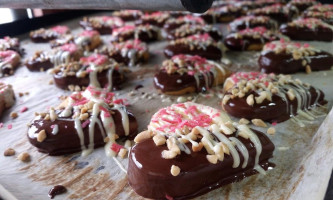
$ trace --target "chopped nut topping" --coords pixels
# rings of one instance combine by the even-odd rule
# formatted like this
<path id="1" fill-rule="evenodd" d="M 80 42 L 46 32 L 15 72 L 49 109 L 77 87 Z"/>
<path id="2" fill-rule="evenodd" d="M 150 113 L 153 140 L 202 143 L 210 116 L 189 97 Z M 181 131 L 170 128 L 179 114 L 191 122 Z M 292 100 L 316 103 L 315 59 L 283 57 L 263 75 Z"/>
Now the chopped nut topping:
<path id="1" fill-rule="evenodd" d="M 50 120 L 50 115 L 48 114 L 46 114 L 44 118 L 44 120 Z"/>
<path id="2" fill-rule="evenodd" d="M 5 150 L 4 155 L 5 156 L 11 156 L 15 155 L 15 150 L 11 148 L 9 148 Z"/>
<path id="3" fill-rule="evenodd" d="M 162 157 L 165 159 L 172 159 L 176 157 L 177 155 L 177 153 L 173 151 L 169 150 L 163 150 L 162 153 Z"/>
<path id="4" fill-rule="evenodd" d="M 88 113 L 83 113 L 85 114 L 80 114 L 79 118 L 80 118 L 81 121 L 83 121 L 87 119 L 88 119 L 89 115 Z"/>
<path id="5" fill-rule="evenodd" d="M 254 119 L 252 120 L 251 120 L 254 125 L 260 127 L 267 127 L 267 124 L 266 126 L 265 122 L 260 119 Z"/>
<path id="6" fill-rule="evenodd" d="M 178 176 L 180 172 L 180 168 L 178 166 L 172 165 L 171 167 L 171 171 L 170 169 L 172 175 L 174 176 Z"/>
<path id="7" fill-rule="evenodd" d="M 274 127 L 271 127 L 267 129 L 267 134 L 274 135 L 276 131 Z"/>
<path id="8" fill-rule="evenodd" d="M 158 134 L 153 137 L 154 143 L 157 145 L 155 146 L 159 146 L 162 145 L 166 143 L 166 141 L 165 137 L 159 134 Z"/>
<path id="9" fill-rule="evenodd" d="M 45 130 L 42 130 L 38 133 L 37 138 L 38 143 L 39 142 L 43 142 L 46 138 L 47 136 Z"/>
<path id="10" fill-rule="evenodd" d="M 110 138 L 109 137 L 105 137 L 104 139 L 104 143 L 108 143 L 110 140 Z"/>
<path id="11" fill-rule="evenodd" d="M 144 131 L 140 133 L 134 138 L 134 142 L 137 143 L 143 142 L 143 141 L 152 137 L 153 136 L 152 132 L 147 130 L 148 131 Z"/>
<path id="12" fill-rule="evenodd" d="M 23 162 L 29 162 L 30 160 L 30 155 L 26 152 L 22 152 L 24 153 L 19 154 L 17 158 L 19 160 Z"/>
<path id="13" fill-rule="evenodd" d="M 253 94 L 250 94 L 246 99 L 247 104 L 251 106 L 253 106 L 254 102 L 254 98 Z"/>
<path id="14" fill-rule="evenodd" d="M 239 124 L 245 124 L 246 125 L 250 123 L 250 121 L 244 118 L 242 118 L 239 120 Z"/>
<path id="15" fill-rule="evenodd" d="M 203 146 L 202 142 L 199 142 L 197 146 L 193 145 L 192 144 L 192 148 L 193 152 L 197 152 L 202 150 L 201 149 L 203 148 Z"/>
<path id="16" fill-rule="evenodd" d="M 218 160 L 218 157 L 215 155 L 207 155 L 206 157 L 209 162 L 213 164 L 216 164 Z"/>
<path id="17" fill-rule="evenodd" d="M 305 70 L 306 68 L 306 73 L 309 74 L 312 72 L 311 67 L 308 65 L 307 64 Z"/>
<path id="18" fill-rule="evenodd" d="M 118 154 L 121 158 L 125 158 L 127 154 L 127 149 L 126 148 L 122 148 L 122 150 L 121 148 Z"/>
<path id="19" fill-rule="evenodd" d="M 11 112 L 10 115 L 11 118 L 14 119 L 18 117 L 18 116 L 17 112 Z"/>
<path id="20" fill-rule="evenodd" d="M 293 90 L 291 89 L 289 89 L 287 93 L 289 100 L 291 100 L 291 101 L 295 99 L 295 95 Z"/>

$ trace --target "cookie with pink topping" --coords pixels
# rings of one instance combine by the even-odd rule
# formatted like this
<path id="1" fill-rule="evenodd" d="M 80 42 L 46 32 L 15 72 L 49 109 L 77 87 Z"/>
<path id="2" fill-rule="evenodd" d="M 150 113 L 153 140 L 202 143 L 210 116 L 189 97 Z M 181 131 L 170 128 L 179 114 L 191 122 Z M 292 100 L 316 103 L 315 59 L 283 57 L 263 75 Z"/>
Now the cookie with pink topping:
<path id="1" fill-rule="evenodd" d="M 318 49 L 313 47 L 308 44 L 303 44 L 292 42 L 287 42 L 282 40 L 272 42 L 265 45 L 258 60 L 258 63 L 261 71 L 267 73 L 280 73 L 287 74 L 301 72 L 305 72 L 309 73 L 312 71 L 327 70 L 331 69 L 333 61 L 333 55 L 327 52 Z"/>
<path id="2" fill-rule="evenodd" d="M 319 3 L 317 4 L 312 6 L 305 10 L 307 11 L 304 12 L 311 11 L 323 12 L 332 11 L 333 13 L 333 4 L 323 4 Z"/>
<path id="3" fill-rule="evenodd" d="M 13 74 L 15 69 L 17 68 L 20 63 L 21 57 L 16 51 L 8 50 L 4 51 L 0 51 L 0 77 L 8 76 Z"/>
<path id="4" fill-rule="evenodd" d="M 70 34 L 64 36 L 50 42 L 51 46 L 51 48 L 53 48 L 67 44 L 73 43 L 79 46 L 85 50 L 90 51 L 91 51 L 97 48 L 102 42 L 99 32 L 94 30 L 85 30 L 80 33 L 74 36 Z"/>
<path id="5" fill-rule="evenodd" d="M 113 16 L 121 18 L 122 20 L 127 22 L 128 21 L 132 21 L 140 19 L 144 14 L 142 11 L 138 10 L 121 10 L 119 11 L 114 11 L 112 14 Z"/>
<path id="6" fill-rule="evenodd" d="M 114 42 L 123 42 L 127 40 L 136 39 L 137 39 L 144 42 L 152 42 L 160 40 L 161 36 L 160 33 L 160 29 L 156 26 L 145 24 L 147 25 L 139 25 L 137 26 L 127 25 L 120 28 L 115 29 L 112 34 L 111 41 Z"/>
<path id="7" fill-rule="evenodd" d="M 216 41 L 221 41 L 223 38 L 223 36 L 221 32 L 218 28 L 211 25 L 199 25 L 185 24 L 181 26 L 172 31 L 167 34 L 167 39 L 172 40 L 174 40 L 186 37 L 197 34 L 204 34 L 206 33 Z"/>
<path id="8" fill-rule="evenodd" d="M 262 16 L 267 16 L 281 24 L 281 23 L 285 23 L 292 20 L 293 18 L 297 16 L 298 12 L 299 12 L 297 8 L 293 6 L 285 6 L 281 4 L 275 4 L 273 5 L 267 6 L 262 8 L 258 8 L 250 11 L 248 14 L 249 15 Z"/>
<path id="9" fill-rule="evenodd" d="M 15 95 L 11 85 L 1 82 L 0 83 L 0 117 L 1 117 L 3 112 L 7 109 L 14 105 L 15 101 Z"/>
<path id="10" fill-rule="evenodd" d="M 302 12 L 308 8 L 312 6 L 317 4 L 318 2 L 315 0 L 292 0 L 287 4 L 293 6 L 294 6 L 301 12 Z"/>
<path id="11" fill-rule="evenodd" d="M 168 45 L 164 50 L 164 53 L 166 57 L 170 58 L 176 55 L 183 54 L 193 55 L 197 55 L 211 60 L 220 60 L 222 57 L 222 43 L 218 42 L 215 41 L 209 34 L 205 33 L 206 34 L 198 34 L 170 41 Z"/>
<path id="12" fill-rule="evenodd" d="M 146 62 L 149 58 L 149 52 L 147 44 L 138 40 L 128 40 L 124 42 L 115 42 L 110 44 L 112 45 L 104 47 L 100 51 L 100 53 L 105 54 L 119 63 L 123 63 L 130 66 L 133 66 L 139 63 Z"/>
<path id="13" fill-rule="evenodd" d="M 159 71 L 155 74 L 154 79 L 154 84 L 156 89 L 162 93 L 170 95 L 182 95 L 188 93 L 200 92 L 204 92 L 208 90 L 214 86 L 221 85 L 230 73 L 226 68 L 217 62 L 209 61 L 204 58 L 198 56 L 182 55 L 176 55 L 170 59 L 163 62 L 161 67 Z"/>
<path id="14" fill-rule="evenodd" d="M 237 51 L 260 51 L 263 47 L 265 43 L 275 40 L 280 39 L 280 36 L 276 33 L 263 27 L 258 27 L 254 28 L 248 28 L 235 33 L 230 33 L 232 34 L 227 35 L 224 41 L 225 46 L 230 50 Z"/>
<path id="15" fill-rule="evenodd" d="M 12 50 L 17 52 L 18 53 L 22 56 L 24 53 L 24 49 L 21 49 L 20 47 L 20 43 L 18 38 L 14 38 L 7 36 L 6 36 L 0 39 L 0 51 Z"/>
<path id="16" fill-rule="evenodd" d="M 320 12 L 318 11 L 307 11 L 303 13 L 302 17 L 305 18 L 315 18 L 319 19 L 328 24 L 333 25 L 333 11 Z"/>
<path id="17" fill-rule="evenodd" d="M 167 20 L 171 17 L 170 16 L 168 12 L 162 12 L 158 11 L 160 12 L 147 13 L 143 15 L 143 16 L 134 23 L 137 25 L 144 25 L 148 24 L 149 25 L 153 25 L 162 28 Z"/>
<path id="18" fill-rule="evenodd" d="M 241 16 L 242 8 L 231 4 L 223 6 L 216 8 L 212 8 L 208 10 L 208 11 L 201 15 L 199 16 L 202 17 L 206 22 L 207 23 L 211 24 L 220 23 L 225 23 L 230 22 L 240 16 Z"/>
<path id="19" fill-rule="evenodd" d="M 30 32 L 30 38 L 33 42 L 38 43 L 43 43 L 48 42 L 55 39 L 60 37 L 63 35 L 68 34 L 70 33 L 70 29 L 66 26 L 56 26 L 48 29 L 45 29 L 43 28 L 33 31 Z"/>
<path id="20" fill-rule="evenodd" d="M 230 23 L 229 24 L 229 28 L 231 32 L 235 32 L 243 30 L 249 28 L 264 27 L 267 29 L 272 30 L 276 30 L 278 27 L 276 21 L 275 21 L 270 18 L 266 16 L 244 16 L 239 18 L 238 18 L 233 21 Z"/>
<path id="21" fill-rule="evenodd" d="M 310 41 L 314 40 L 319 41 L 327 41 L 329 42 L 333 40 L 333 30 L 332 26 L 326 23 L 319 19 L 313 18 L 308 18 L 302 19 L 302 18 L 293 21 L 289 23 L 281 25 L 279 30 L 283 34 L 289 37 L 290 39 L 295 40 L 303 40 Z"/>
<path id="22" fill-rule="evenodd" d="M 204 20 L 200 17 L 198 16 L 188 15 L 184 15 L 186 16 L 182 16 L 175 18 L 171 18 L 166 21 L 163 27 L 167 32 L 170 32 L 180 27 L 185 24 L 196 25 L 200 25 L 202 26 L 206 24 Z"/>
<path id="23" fill-rule="evenodd" d="M 292 118 L 292 120 L 302 126 L 306 123 L 310 122 L 316 118 L 316 114 L 308 112 L 316 106 L 325 105 L 327 102 L 324 97 L 324 93 L 320 90 L 306 83 L 304 83 L 297 79 L 293 79 L 291 76 L 283 75 L 268 74 L 257 72 L 237 72 L 227 79 L 224 86 L 225 94 L 222 101 L 222 108 L 229 114 L 236 117 L 250 119 L 255 125 L 257 121 L 261 127 L 266 125 L 259 120 L 270 122 L 281 122 Z"/>
<path id="24" fill-rule="evenodd" d="M 71 62 L 67 64 L 62 64 L 55 67 L 51 72 L 53 75 L 54 81 L 57 87 L 65 90 L 78 91 L 82 90 L 89 86 L 93 86 L 97 88 L 105 88 L 110 91 L 113 89 L 118 89 L 121 84 L 124 80 L 124 76 L 121 69 L 119 64 L 115 61 L 113 59 L 109 59 L 106 55 L 96 54 L 87 57 L 83 57 L 77 62 Z"/>
<path id="25" fill-rule="evenodd" d="M 81 27 L 85 29 L 86 30 L 94 30 L 98 31 L 101 35 L 111 34 L 113 29 L 118 28 L 124 26 L 124 22 L 121 18 L 112 16 L 94 16 L 90 17 L 85 17 L 79 22 Z"/>
<path id="26" fill-rule="evenodd" d="M 74 61 L 78 61 L 83 55 L 83 49 L 77 45 L 72 43 L 69 43 L 53 49 L 52 51 L 39 51 L 35 52 L 34 56 L 33 56 L 27 60 L 25 64 L 27 68 L 31 71 L 43 71 L 59 65 L 65 63 L 69 63 Z"/>
<path id="27" fill-rule="evenodd" d="M 54 108 L 52 107 L 45 112 L 38 113 L 31 122 L 28 127 L 27 136 L 31 144 L 38 149 L 39 152 L 45 153 L 51 156 L 64 155 L 72 153 L 81 152 L 81 156 L 87 156 L 96 148 L 105 146 L 105 152 L 108 157 L 120 156 L 125 156 L 120 153 L 121 148 L 123 152 L 126 148 L 118 144 L 119 140 L 129 140 L 134 138 L 137 133 L 138 124 L 132 113 L 128 111 L 124 105 L 119 104 L 120 100 L 115 98 L 115 94 L 99 88 L 90 87 L 83 92 L 75 92 L 68 97 L 58 106 Z"/>

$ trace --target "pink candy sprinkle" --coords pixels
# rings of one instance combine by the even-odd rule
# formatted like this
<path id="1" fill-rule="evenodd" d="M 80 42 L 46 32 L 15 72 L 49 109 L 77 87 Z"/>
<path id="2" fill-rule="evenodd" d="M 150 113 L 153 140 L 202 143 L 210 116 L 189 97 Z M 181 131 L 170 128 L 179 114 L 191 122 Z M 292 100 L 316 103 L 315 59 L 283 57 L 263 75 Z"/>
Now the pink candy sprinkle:
<path id="1" fill-rule="evenodd" d="M 55 126 L 56 125 L 53 125 L 49 126 L 53 129 Z"/>
<path id="2" fill-rule="evenodd" d="M 28 108 L 27 107 L 23 107 L 20 111 L 22 113 L 28 110 Z"/>
<path id="3" fill-rule="evenodd" d="M 7 127 L 9 130 L 12 129 L 13 125 L 11 124 L 10 123 Z"/>
<path id="4" fill-rule="evenodd" d="M 277 122 L 273 122 L 272 125 L 275 126 L 277 125 Z"/>
<path id="5" fill-rule="evenodd" d="M 60 49 L 63 51 L 67 51 L 71 53 L 75 53 L 73 52 L 77 51 L 77 47 L 76 44 L 70 43 L 71 44 L 66 44 L 61 46 Z"/>
<path id="6" fill-rule="evenodd" d="M 90 120 L 89 119 L 85 121 L 81 124 L 81 126 L 84 130 L 85 127 L 88 127 L 86 126 L 90 124 Z"/>
<path id="7" fill-rule="evenodd" d="M 0 123 L 0 128 L 3 128 L 4 124 L 2 123 Z"/>
<path id="8" fill-rule="evenodd" d="M 106 55 L 98 54 L 94 54 L 92 55 L 87 57 L 83 57 L 80 59 L 80 63 L 81 62 L 85 64 L 89 64 L 94 63 L 92 64 L 100 65 L 104 64 L 108 61 L 108 57 Z"/>
<path id="9" fill-rule="evenodd" d="M 64 34 L 69 31 L 69 28 L 66 26 L 56 26 L 50 29 L 52 29 L 52 30 L 60 34 Z"/>

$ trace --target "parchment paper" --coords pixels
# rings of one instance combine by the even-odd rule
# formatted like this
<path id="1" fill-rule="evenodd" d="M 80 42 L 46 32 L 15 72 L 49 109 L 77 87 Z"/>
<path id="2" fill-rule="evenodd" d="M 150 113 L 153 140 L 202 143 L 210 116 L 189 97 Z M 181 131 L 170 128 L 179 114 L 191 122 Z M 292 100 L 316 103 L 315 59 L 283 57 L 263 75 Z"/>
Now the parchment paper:
<path id="1" fill-rule="evenodd" d="M 82 158 L 79 154 L 56 157 L 51 157 L 40 153 L 28 142 L 26 134 L 27 128 L 26 124 L 33 118 L 34 112 L 44 111 L 50 106 L 54 106 L 60 103 L 59 96 L 71 94 L 48 84 L 52 76 L 44 72 L 31 73 L 23 66 L 16 71 L 14 76 L 4 78 L 0 80 L 12 84 L 16 94 L 20 92 L 30 92 L 22 97 L 16 96 L 16 104 L 0 118 L 0 122 L 4 122 L 4 127 L 0 129 L 0 183 L 18 199 L 48 199 L 47 194 L 51 187 L 58 184 L 66 186 L 68 190 L 67 194 L 59 195 L 54 199 L 142 199 L 130 187 L 127 183 L 126 174 L 122 172 L 112 159 L 106 157 L 103 148 L 95 150 L 89 157 Z M 333 110 L 326 116 L 319 117 L 314 123 L 302 128 L 290 121 L 283 122 L 275 126 L 277 133 L 273 136 L 269 135 L 276 147 L 272 161 L 277 165 L 266 175 L 254 175 L 240 182 L 227 185 L 202 196 L 196 199 L 310 199 L 323 199 L 333 166 L 333 133 L 332 128 Z M 128 99 L 129 108 L 135 115 L 139 124 L 139 131 L 144 130 L 153 114 L 160 108 L 177 102 L 177 97 L 172 97 L 157 94 L 152 83 L 152 76 L 163 59 L 162 50 L 167 42 L 158 42 L 150 45 L 151 57 L 149 63 L 137 67 L 131 68 L 132 72 L 127 74 L 128 79 L 120 91 L 116 91 L 117 97 Z M 294 76 L 323 90 L 329 103 L 333 103 L 333 71 L 322 71 L 309 74 L 300 73 Z M 225 55 L 234 63 L 230 68 L 235 71 L 240 70 L 248 71 L 257 69 L 255 65 L 259 52 L 229 52 Z M 198 102 L 220 109 L 220 99 L 212 94 L 201 94 L 197 95 L 187 95 L 187 97 L 194 98 Z M 27 39 L 27 35 L 22 35 L 22 45 L 26 50 L 27 54 L 25 58 L 29 57 L 37 50 L 49 50 L 49 44 L 33 44 Z M 28 152 L 31 156 L 31 162 L 25 164 L 15 159 L 20 152 Z M 311 42 L 310 44 L 333 53 L 332 43 Z M 79 18 L 62 24 L 72 28 L 74 33 L 82 30 L 78 26 Z M 10 119 L 9 113 L 13 111 L 19 112 L 24 106 L 28 107 L 28 111 L 20 113 L 17 119 Z M 15 157 L 3 157 L 3 152 L 10 147 L 16 150 Z M 139 84 L 145 86 L 134 92 L 134 96 L 127 95 Z M 119 161 L 127 168 L 127 158 Z M 109 43 L 109 36 L 103 36 L 104 41 Z M 12 124 L 12 129 L 7 129 L 8 124 Z M 225 26 L 220 27 L 226 32 Z M 253 127 L 263 131 L 267 130 Z"/>

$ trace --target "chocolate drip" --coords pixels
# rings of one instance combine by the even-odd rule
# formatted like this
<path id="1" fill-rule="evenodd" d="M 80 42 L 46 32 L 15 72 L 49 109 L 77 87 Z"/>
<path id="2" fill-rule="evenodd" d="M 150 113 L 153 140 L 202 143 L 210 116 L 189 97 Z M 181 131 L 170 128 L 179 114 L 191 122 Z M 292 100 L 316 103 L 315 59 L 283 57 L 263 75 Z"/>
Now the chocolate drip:
<path id="1" fill-rule="evenodd" d="M 192 44 L 187 44 L 189 45 L 183 44 L 176 44 L 174 45 L 169 45 L 165 48 L 164 53 L 166 57 L 170 58 L 176 55 L 184 54 L 193 55 L 198 55 L 198 56 L 213 60 L 220 60 L 222 57 L 222 53 L 221 49 L 215 46 L 211 45 L 208 46 L 204 49 L 198 45 Z M 194 45 L 194 49 L 191 49 L 190 45 Z"/>
<path id="2" fill-rule="evenodd" d="M 55 121 L 40 119 L 34 120 L 31 124 L 28 131 L 33 131 L 35 134 L 42 130 L 45 130 L 47 137 L 43 142 L 38 142 L 36 138 L 30 138 L 28 133 L 28 138 L 30 142 L 33 146 L 37 147 L 39 152 L 46 153 L 53 156 L 68 154 L 82 151 L 79 137 L 76 129 L 74 119 L 70 118 L 59 118 Z M 120 138 L 124 138 L 133 139 L 137 133 L 137 129 L 138 125 L 136 120 L 132 113 L 127 112 L 129 119 L 129 135 L 125 137 L 125 131 L 122 125 L 122 117 L 119 111 L 115 110 L 111 110 L 114 112 L 112 115 L 115 125 L 116 133 Z M 94 149 L 105 145 L 104 138 L 102 134 L 102 131 L 96 123 L 94 130 Z M 87 149 L 90 142 L 89 137 L 89 126 L 87 126 L 83 128 L 84 138 L 84 144 Z M 58 127 L 58 134 L 52 134 L 53 128 L 50 126 L 57 125 Z M 60 113 L 59 109 L 56 113 Z"/>
<path id="3" fill-rule="evenodd" d="M 168 197 L 175 199 L 189 199 L 203 194 L 227 184 L 239 181 L 258 172 L 254 170 L 256 150 L 253 143 L 246 139 L 237 137 L 245 146 L 249 153 L 249 158 L 247 167 L 243 168 L 241 166 L 233 168 L 233 160 L 232 156 L 226 154 L 223 161 L 218 161 L 216 165 L 208 162 L 206 157 L 207 153 L 205 149 L 195 153 L 191 150 L 191 154 L 187 154 L 183 152 L 174 159 L 165 159 L 161 157 L 162 150 L 167 150 L 166 145 L 156 146 L 152 139 L 147 140 L 137 144 L 132 149 L 129 158 L 128 180 L 134 191 L 143 197 L 157 199 L 165 199 Z M 259 158 L 259 165 L 266 169 L 275 166 L 267 161 L 273 156 L 274 146 L 267 136 L 257 131 L 254 131 L 260 140 L 262 147 L 262 152 Z M 182 170 L 178 176 L 171 176 L 170 169 L 173 164 L 177 166 Z M 236 147 L 240 157 L 241 164 L 245 159 Z M 191 149 L 190 144 L 185 144 Z"/>
<path id="4" fill-rule="evenodd" d="M 230 99 L 224 106 L 223 104 L 223 109 L 229 114 L 238 118 L 255 119 L 255 118 L 270 122 L 282 122 L 288 120 L 292 116 L 297 115 L 298 109 L 297 111 L 298 103 L 297 98 L 291 101 L 288 97 L 284 99 L 279 96 L 275 94 L 272 95 L 272 101 L 268 101 L 266 98 L 261 104 L 255 104 L 251 106 L 247 104 L 246 99 L 248 95 L 252 94 L 256 97 L 259 96 L 255 92 L 251 92 L 243 98 L 236 98 Z M 316 89 L 311 86 L 306 94 L 305 92 L 306 98 L 301 100 L 306 103 L 301 105 L 301 110 L 310 109 L 317 104 L 325 105 L 327 102 L 324 98 L 324 93 L 318 89 L 319 95 Z"/>
<path id="5" fill-rule="evenodd" d="M 269 73 L 274 73 L 281 74 L 279 73 L 288 74 L 295 73 L 301 71 L 305 71 L 305 67 L 302 63 L 302 59 L 294 60 L 292 54 L 288 54 L 284 52 L 278 54 L 272 51 L 268 51 L 261 54 L 258 60 L 259 66 L 262 72 Z M 316 52 L 315 55 L 308 55 L 306 60 L 312 61 L 306 65 L 309 65 L 313 71 L 325 70 L 329 70 L 332 66 L 333 60 L 333 56 L 326 52 Z"/>
<path id="6" fill-rule="evenodd" d="M 62 194 L 66 192 L 67 192 L 67 190 L 64 186 L 60 185 L 55 185 L 57 186 L 51 187 L 53 188 L 49 191 L 48 196 L 52 199 L 57 195 Z"/>
<path id="7" fill-rule="evenodd" d="M 319 41 L 329 41 L 329 42 L 333 40 L 333 32 L 331 28 L 325 27 L 319 27 L 315 29 L 304 27 L 290 26 L 286 24 L 282 24 L 280 28 L 280 32 L 288 37 L 293 40 L 303 40 L 310 41 L 314 40 Z"/>

